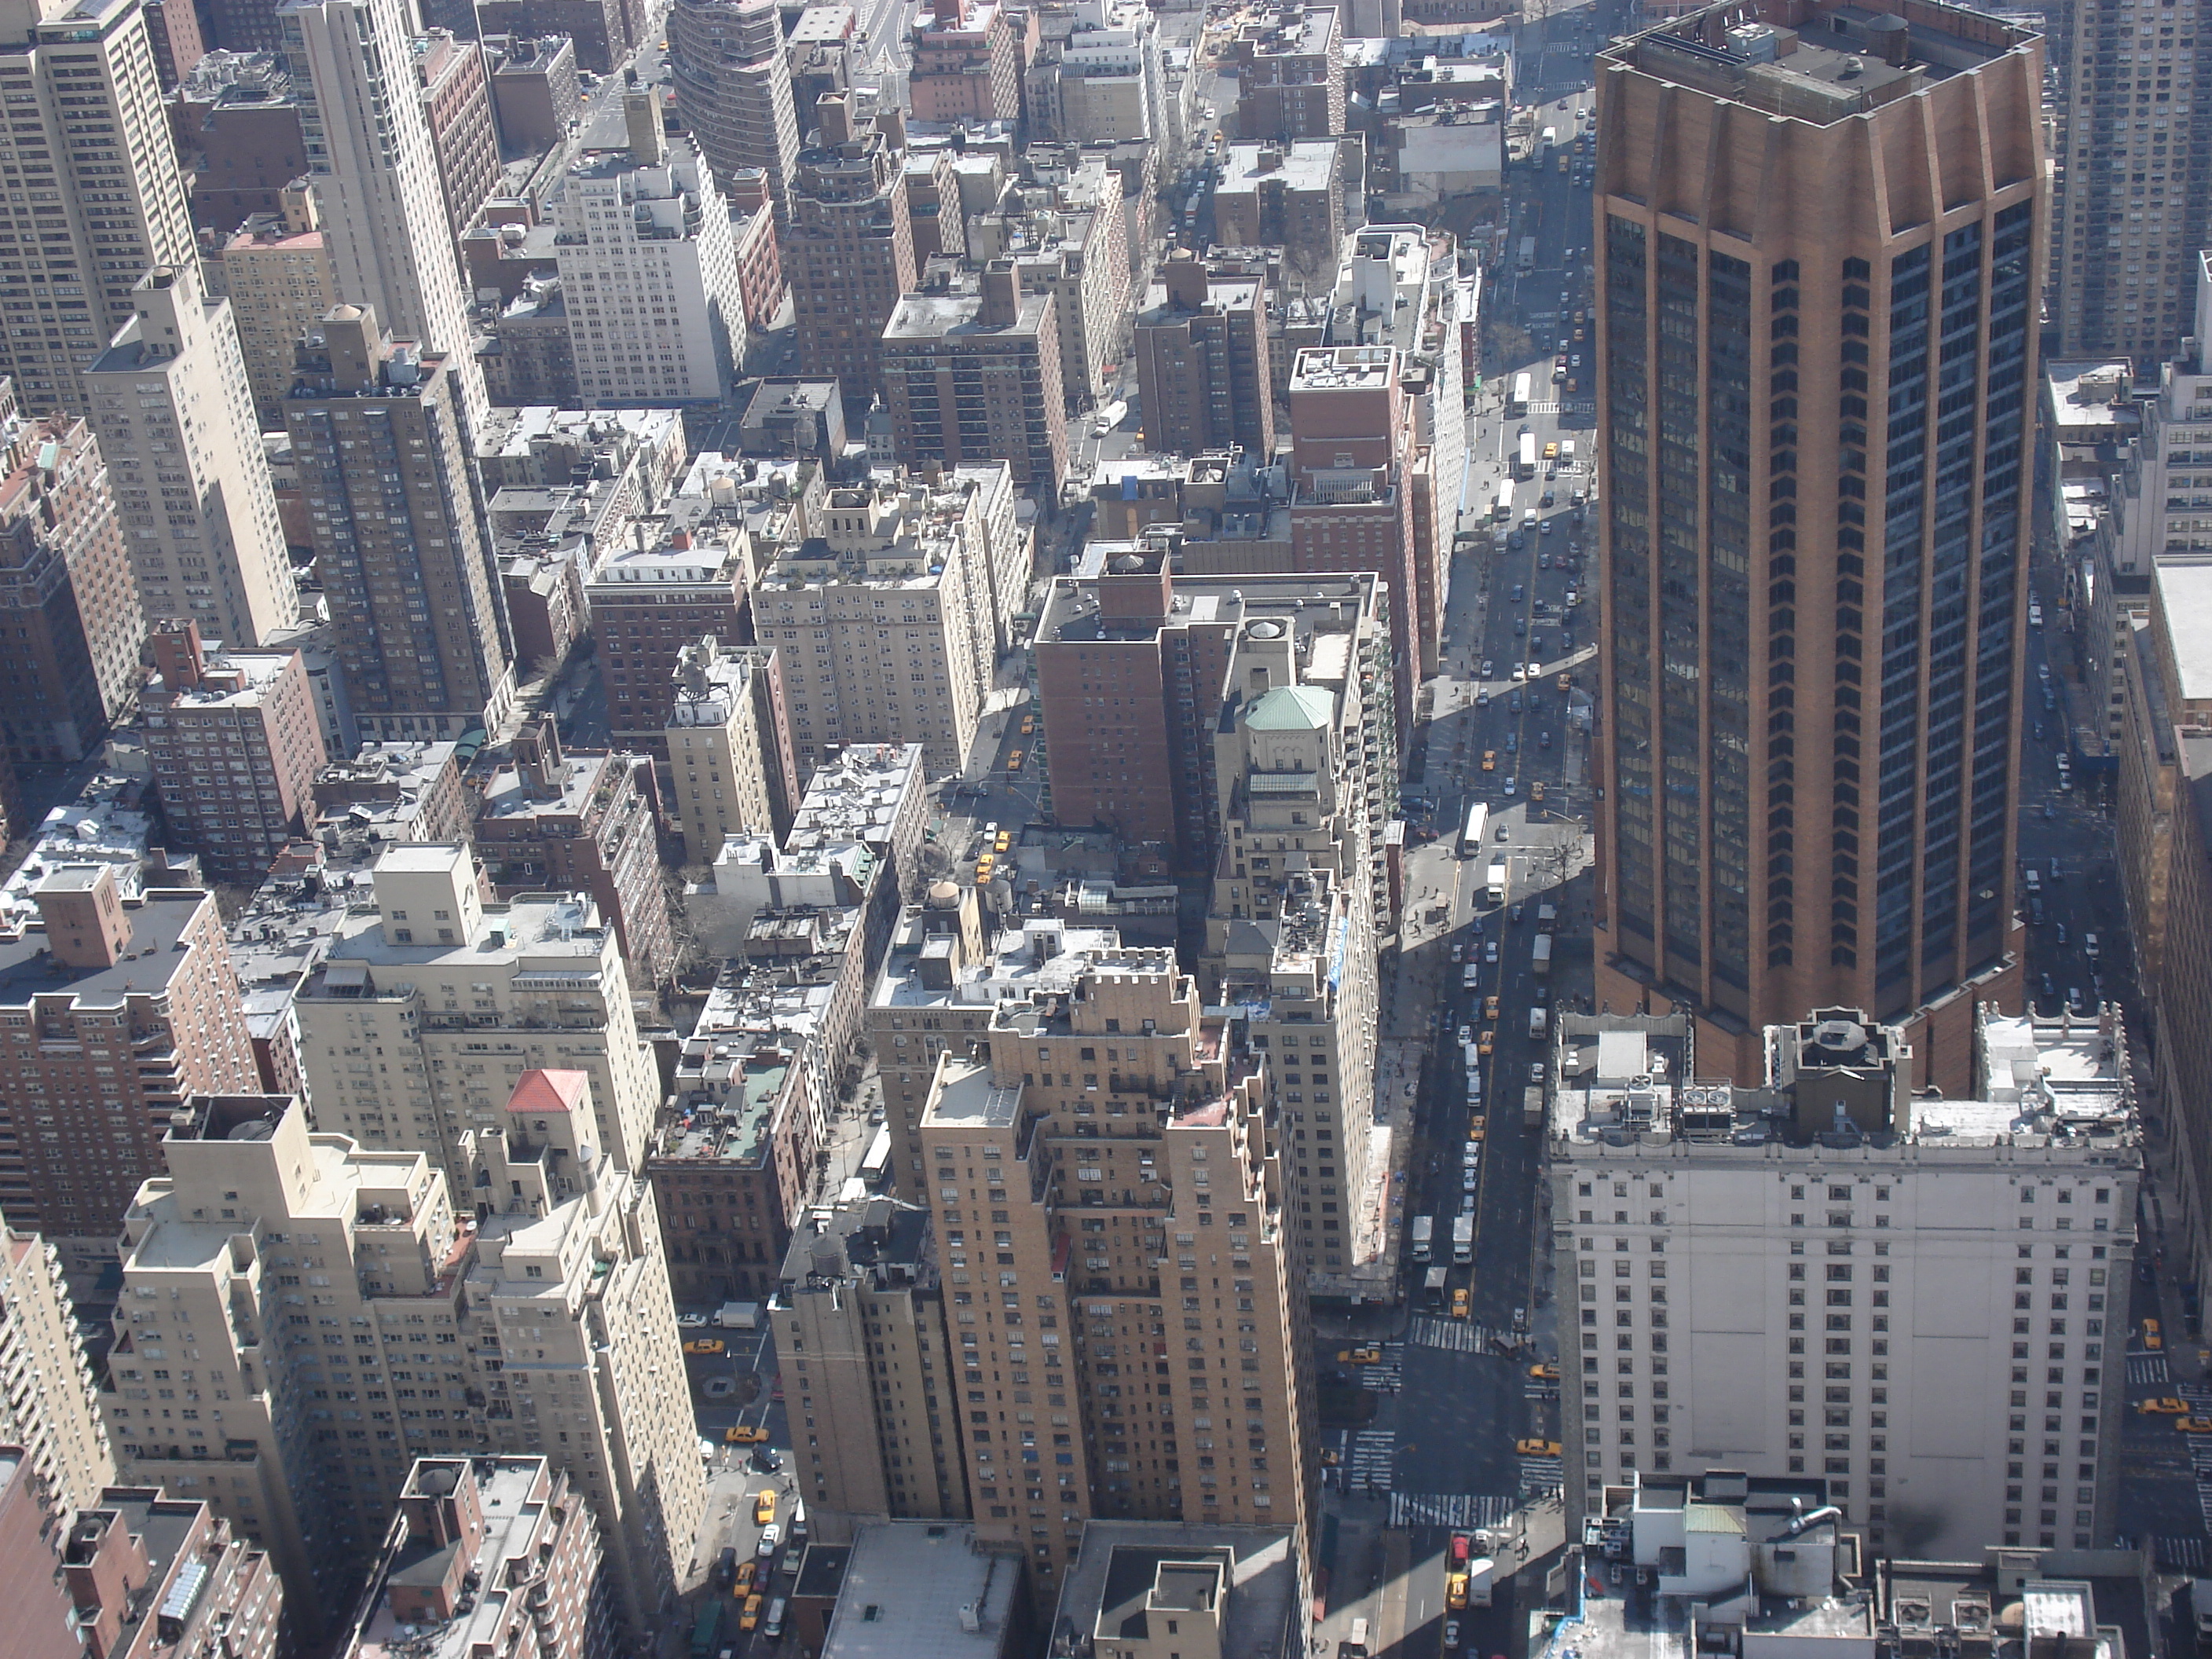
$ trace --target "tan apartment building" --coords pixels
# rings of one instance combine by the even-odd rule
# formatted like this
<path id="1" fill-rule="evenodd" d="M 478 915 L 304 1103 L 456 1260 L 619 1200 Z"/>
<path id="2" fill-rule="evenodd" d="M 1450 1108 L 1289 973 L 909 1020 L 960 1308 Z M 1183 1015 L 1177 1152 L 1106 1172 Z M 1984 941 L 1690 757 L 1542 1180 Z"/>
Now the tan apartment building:
<path id="1" fill-rule="evenodd" d="M 1271 1139 L 1267 1076 L 1248 1054 L 1231 1050 L 1229 1026 L 1201 1023 L 1197 990 L 1164 949 L 1097 955 L 1069 996 L 1005 1008 L 993 1023 L 988 1059 L 944 1055 L 920 1130 L 928 1200 L 939 1235 L 970 1508 L 981 1534 L 1024 1547 L 1039 1587 L 1056 1589 L 1079 1551 L 1084 1522 L 1092 1516 L 1308 1524 L 1313 1511 L 1304 1296 L 1283 1212 L 1283 1149 Z"/>
<path id="2" fill-rule="evenodd" d="M 196 890 L 156 890 L 127 895 L 111 865 L 62 865 L 44 878 L 34 894 L 40 922 L 0 943 L 0 1066 L 12 1083 L 0 1121 L 12 1138 L 0 1146 L 0 1203 L 15 1225 L 37 1231 L 62 1249 L 70 1271 L 98 1271 L 112 1256 L 115 1223 L 143 1180 L 160 1170 L 168 1119 L 191 1093 L 253 1088 L 257 1073 L 222 923 L 213 896 Z"/>
<path id="3" fill-rule="evenodd" d="M 0 365 L 25 409 L 41 416 L 88 409 L 81 372 L 136 313 L 134 287 L 150 268 L 188 265 L 194 257 L 194 238 L 143 7 L 128 0 L 104 0 L 103 4 L 24 8 L 10 21 L 0 88 L 18 113 L 0 148 L 5 164 L 17 167 L 0 198 L 29 220 L 0 238 L 22 281 L 10 286 Z"/>
<path id="4" fill-rule="evenodd" d="M 753 594 L 756 637 L 780 657 L 797 763 L 809 771 L 835 749 L 851 743 L 920 743 L 931 775 L 961 770 L 991 685 L 1006 597 L 995 589 L 994 527 L 984 514 L 990 494 L 977 481 L 911 472 L 900 480 L 830 490 L 817 534 L 782 550 Z"/>
<path id="5" fill-rule="evenodd" d="M 730 835 L 761 836 L 780 842 L 791 826 L 801 792 L 779 651 L 773 646 L 726 645 L 712 635 L 681 647 L 674 676 L 675 695 L 663 739 L 669 759 L 672 800 L 690 865 L 712 865 Z"/>
<path id="6" fill-rule="evenodd" d="M 748 170 L 757 172 L 780 220 L 787 216 L 803 125 L 795 105 L 780 13 L 773 0 L 678 0 L 666 15 L 668 60 L 681 122 L 695 138 L 725 194 L 735 194 Z"/>
<path id="7" fill-rule="evenodd" d="M 795 1472 L 804 1502 L 839 1515 L 935 1519 L 968 1517 L 968 1495 L 962 1461 L 943 1279 L 927 1206 L 876 1196 L 811 1208 L 793 1237 L 769 1316 L 781 1347 L 793 1353 L 787 1393 L 803 1377 L 817 1427 L 794 1445 Z"/>
<path id="8" fill-rule="evenodd" d="M 202 294 L 197 259 L 153 268 L 133 288 L 134 315 L 84 371 L 84 386 L 149 626 L 188 617 L 207 635 L 243 650 L 258 647 L 300 621 L 300 605 L 228 299 Z"/>
<path id="9" fill-rule="evenodd" d="M 91 1506 L 114 1477 L 115 1467 L 63 1273 L 61 1252 L 39 1235 L 0 1224 L 0 1443 L 18 1448 L 25 1466 L 63 1510 Z"/>
<path id="10" fill-rule="evenodd" d="M 589 1074 L 578 1069 L 526 1071 L 507 1101 L 504 1127 L 475 1137 L 476 1237 L 465 1282 L 476 1388 L 484 1398 L 483 1437 L 499 1451 L 549 1456 L 598 1513 L 616 1600 L 631 1631 L 643 1631 L 674 1607 L 689 1573 L 707 1496 L 653 1190 L 641 1169 L 616 1166 L 603 1156 Z"/>
<path id="11" fill-rule="evenodd" d="M 2013 902 L 2018 708 L 2036 376 L 2036 313 L 2047 233 L 2039 36 L 1963 8 L 1782 3 L 1711 5 L 1613 46 L 1599 57 L 1597 406 L 1601 441 L 1603 741 L 1598 745 L 1597 1000 L 1614 1009 L 1695 1007 L 1701 1060 L 1715 1076 L 1756 1077 L 1766 1028 L 1832 1004 L 1908 1024 L 1920 1078 L 1960 1097 L 1971 1085 L 1975 1010 L 2017 1004 L 2020 946 Z M 1972 334 L 1973 359 L 1936 357 Z"/>
<path id="12" fill-rule="evenodd" d="M 122 1292 L 101 1407 L 126 1476 L 199 1493 L 239 1529 L 265 1541 L 289 1597 L 311 1599 L 302 1628 L 319 1634 L 337 1625 L 367 1572 L 416 1458 L 482 1453 L 546 1456 L 597 1513 L 623 1619 L 638 1630 L 672 1605 L 703 1506 L 703 1483 L 648 1189 L 582 1149 L 592 1143 L 588 1082 L 575 1073 L 530 1073 L 513 1091 L 509 1121 L 482 1142 L 484 1193 L 472 1214 L 455 1214 L 443 1179 L 420 1152 L 368 1152 L 344 1135 L 311 1133 L 298 1101 L 273 1096 L 195 1097 L 167 1140 L 170 1175 L 147 1182 L 124 1219 Z"/>
<path id="13" fill-rule="evenodd" d="M 237 1530 L 264 1541 L 304 1632 L 319 1636 L 356 1591 L 414 1457 L 473 1443 L 479 1418 L 467 1399 L 474 1363 L 464 1345 L 471 1328 L 464 1283 L 470 1240 L 433 1165 L 416 1152 L 366 1152 L 342 1136 L 312 1135 L 299 1103 L 287 1097 L 194 1094 L 164 1139 L 167 1173 L 148 1180 L 123 1213 L 118 1249 L 124 1277 L 100 1403 L 123 1480 L 202 1497 Z M 403 1426 L 396 1387 L 410 1389 Z"/>
<path id="14" fill-rule="evenodd" d="M 632 1012 L 630 981 L 613 933 L 586 895 L 527 893 L 503 904 L 484 902 L 470 848 L 451 844 L 393 846 L 378 857 L 362 907 L 348 914 L 321 964 L 301 986 L 296 1000 L 301 1060 L 320 1129 L 348 1134 L 369 1149 L 422 1149 L 459 1191 L 471 1172 L 465 1134 L 499 1127 L 512 1090 L 526 1070 L 581 1069 L 590 1076 L 599 1154 L 618 1170 L 641 1170 L 659 1102 L 659 1083 Z"/>
<path id="15" fill-rule="evenodd" d="M 288 187 L 281 213 L 254 215 L 226 236 L 210 233 L 202 237 L 201 264 L 210 295 L 228 298 L 258 431 L 281 431 L 284 426 L 283 401 L 293 377 L 295 346 L 301 335 L 338 302 L 333 267 L 319 225 L 312 190 Z"/>

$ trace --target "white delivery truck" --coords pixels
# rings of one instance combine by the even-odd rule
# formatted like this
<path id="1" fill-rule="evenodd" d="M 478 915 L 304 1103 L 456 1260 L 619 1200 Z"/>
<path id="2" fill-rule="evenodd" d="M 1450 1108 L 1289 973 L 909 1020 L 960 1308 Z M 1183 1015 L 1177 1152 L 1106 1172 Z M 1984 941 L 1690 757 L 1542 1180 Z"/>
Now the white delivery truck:
<path id="1" fill-rule="evenodd" d="M 1418 1262 L 1428 1262 L 1431 1257 L 1434 1220 L 1430 1215 L 1421 1215 L 1414 1218 L 1412 1225 L 1412 1258 Z"/>
<path id="2" fill-rule="evenodd" d="M 1488 902 L 1496 904 L 1504 902 L 1508 884 L 1508 865 L 1504 859 L 1495 859 L 1488 865 L 1486 889 Z"/>
<path id="3" fill-rule="evenodd" d="M 1532 967 L 1534 973 L 1540 976 L 1548 975 L 1550 971 L 1553 949 L 1553 937 L 1549 933 L 1539 933 L 1534 941 L 1532 954 Z"/>
<path id="4" fill-rule="evenodd" d="M 1455 1218 L 1453 1224 L 1453 1257 L 1455 1263 L 1464 1265 L 1473 1261 L 1473 1237 L 1474 1218 L 1468 1213 Z"/>
<path id="5" fill-rule="evenodd" d="M 750 1331 L 759 1328 L 760 1309 L 758 1303 L 746 1302 L 731 1302 L 722 1304 L 715 1317 L 715 1324 L 725 1328 Z"/>
<path id="6" fill-rule="evenodd" d="M 1540 1040 L 1546 1036 L 1547 1030 L 1547 1010 L 1542 1006 L 1534 1006 L 1528 1012 L 1528 1036 L 1533 1040 Z"/>

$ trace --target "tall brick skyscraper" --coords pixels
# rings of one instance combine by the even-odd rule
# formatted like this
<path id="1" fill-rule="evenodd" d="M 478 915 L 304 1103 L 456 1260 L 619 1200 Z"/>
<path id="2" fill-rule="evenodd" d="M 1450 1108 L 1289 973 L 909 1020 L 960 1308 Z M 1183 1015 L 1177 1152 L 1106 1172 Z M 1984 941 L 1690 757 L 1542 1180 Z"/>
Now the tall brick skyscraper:
<path id="1" fill-rule="evenodd" d="M 1604 477 L 1597 998 L 1612 1009 L 1695 1010 L 1701 1063 L 1742 1079 L 1759 1074 L 1761 1028 L 1839 1004 L 1908 1025 L 1924 1079 L 1970 1087 L 1974 1003 L 2017 996 L 2011 904 L 2014 760 L 2038 307 L 2046 236 L 2038 36 L 1976 12 L 1879 0 L 1869 9 L 1788 1 L 1712 6 L 1621 43 L 1598 58 L 1598 391 Z"/>

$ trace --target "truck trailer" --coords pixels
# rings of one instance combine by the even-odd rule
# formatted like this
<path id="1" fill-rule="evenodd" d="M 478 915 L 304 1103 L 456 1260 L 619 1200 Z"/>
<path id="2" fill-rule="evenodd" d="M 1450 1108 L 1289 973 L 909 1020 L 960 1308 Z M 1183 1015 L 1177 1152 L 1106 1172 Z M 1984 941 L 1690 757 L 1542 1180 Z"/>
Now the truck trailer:
<path id="1" fill-rule="evenodd" d="M 1543 933 L 1537 935 L 1533 942 L 1532 967 L 1534 972 L 1540 976 L 1548 975 L 1551 969 L 1553 940 L 1552 933 Z"/>
<path id="2" fill-rule="evenodd" d="M 1455 1264 L 1469 1265 L 1473 1260 L 1474 1217 L 1468 1213 L 1455 1218 L 1453 1224 L 1453 1253 Z"/>
<path id="3" fill-rule="evenodd" d="M 1414 1217 L 1412 1224 L 1412 1258 L 1418 1262 L 1427 1262 L 1431 1257 L 1434 1227 L 1434 1218 L 1427 1214 Z"/>

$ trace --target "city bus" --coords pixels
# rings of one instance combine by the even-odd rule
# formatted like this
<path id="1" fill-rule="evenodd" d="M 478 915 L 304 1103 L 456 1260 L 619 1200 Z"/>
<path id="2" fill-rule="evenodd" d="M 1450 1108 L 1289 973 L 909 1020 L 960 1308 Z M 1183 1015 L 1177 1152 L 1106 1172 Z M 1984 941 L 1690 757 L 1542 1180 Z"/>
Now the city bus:
<path id="1" fill-rule="evenodd" d="M 1518 418 L 1526 415 L 1532 392 L 1532 375 L 1527 373 L 1516 374 L 1512 380 L 1510 395 L 1504 411 L 1508 418 Z"/>
<path id="2" fill-rule="evenodd" d="M 1513 482 L 1509 479 L 1500 481 L 1492 514 L 1494 522 L 1500 525 L 1510 525 L 1515 497 L 1515 487 Z"/>
<path id="3" fill-rule="evenodd" d="M 1515 477 L 1529 480 L 1535 477 L 1537 471 L 1538 441 L 1533 433 L 1521 434 Z"/>
<path id="4" fill-rule="evenodd" d="M 1481 848 L 1487 825 L 1487 804 L 1477 802 L 1470 806 L 1462 832 L 1459 851 L 1462 857 L 1473 857 Z"/>

